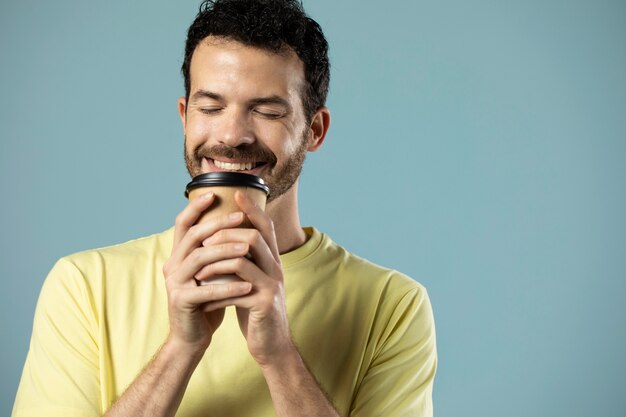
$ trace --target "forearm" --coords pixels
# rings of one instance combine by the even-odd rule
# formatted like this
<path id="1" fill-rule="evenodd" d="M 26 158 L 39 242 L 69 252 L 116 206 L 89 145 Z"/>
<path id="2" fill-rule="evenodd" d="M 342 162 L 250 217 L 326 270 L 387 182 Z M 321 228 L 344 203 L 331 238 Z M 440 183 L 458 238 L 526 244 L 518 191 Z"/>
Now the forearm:
<path id="1" fill-rule="evenodd" d="M 189 381 L 193 372 L 200 361 L 201 355 L 185 355 L 180 353 L 173 344 L 166 342 L 154 358 L 103 417 L 142 416 L 157 417 L 174 416 L 179 406 Z"/>
<path id="2" fill-rule="evenodd" d="M 339 414 L 320 386 L 306 366 L 300 355 L 294 348 L 294 352 L 281 359 L 280 363 L 263 366 L 262 371 L 268 385 L 277 416 L 282 417 L 292 416 L 339 417 Z"/>

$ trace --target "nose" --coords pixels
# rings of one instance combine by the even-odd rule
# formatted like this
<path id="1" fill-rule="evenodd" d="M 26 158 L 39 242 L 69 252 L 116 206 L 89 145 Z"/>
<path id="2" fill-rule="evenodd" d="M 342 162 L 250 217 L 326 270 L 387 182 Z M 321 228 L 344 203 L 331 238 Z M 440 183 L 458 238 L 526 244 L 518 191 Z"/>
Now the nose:
<path id="1" fill-rule="evenodd" d="M 237 147 L 243 145 L 250 144 L 255 141 L 255 136 L 251 127 L 247 112 L 234 108 L 224 112 L 220 125 L 217 132 L 217 138 L 220 143 L 232 147 Z"/>

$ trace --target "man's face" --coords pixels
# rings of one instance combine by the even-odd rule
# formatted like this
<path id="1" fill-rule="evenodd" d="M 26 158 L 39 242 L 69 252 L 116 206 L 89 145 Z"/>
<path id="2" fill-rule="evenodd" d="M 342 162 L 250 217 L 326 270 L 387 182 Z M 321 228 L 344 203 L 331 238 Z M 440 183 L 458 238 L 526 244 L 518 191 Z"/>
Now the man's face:
<path id="1" fill-rule="evenodd" d="M 178 103 L 185 134 L 185 157 L 187 168 L 191 176 L 209 172 L 236 171 L 257 175 L 264 179 L 270 189 L 270 201 L 287 192 L 298 179 L 307 150 L 311 147 L 311 131 L 305 120 L 300 94 L 304 83 L 304 71 L 302 62 L 293 51 L 282 54 L 276 54 L 233 41 L 210 37 L 200 43 L 193 54 L 190 69 L 190 90 L 187 104 L 183 97 Z"/>

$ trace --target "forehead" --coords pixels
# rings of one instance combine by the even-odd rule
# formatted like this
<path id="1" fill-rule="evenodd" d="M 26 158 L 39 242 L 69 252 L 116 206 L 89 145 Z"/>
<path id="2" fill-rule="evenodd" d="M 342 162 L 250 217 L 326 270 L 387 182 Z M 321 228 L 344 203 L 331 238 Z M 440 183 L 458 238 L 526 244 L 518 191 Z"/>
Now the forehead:
<path id="1" fill-rule="evenodd" d="M 207 37 L 197 45 L 192 56 L 190 68 L 191 94 L 198 90 L 211 90 L 221 94 L 230 93 L 243 93 L 262 96 L 267 95 L 279 95 L 284 96 L 295 94 L 298 98 L 304 84 L 304 65 L 295 52 L 290 49 L 277 53 L 263 49 L 246 45 L 236 41 L 223 38 Z"/>

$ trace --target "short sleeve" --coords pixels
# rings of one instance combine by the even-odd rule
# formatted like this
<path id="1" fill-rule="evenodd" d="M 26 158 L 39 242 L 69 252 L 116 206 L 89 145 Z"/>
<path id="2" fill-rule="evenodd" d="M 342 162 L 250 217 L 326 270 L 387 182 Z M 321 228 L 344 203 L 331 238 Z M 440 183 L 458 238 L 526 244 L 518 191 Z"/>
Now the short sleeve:
<path id="1" fill-rule="evenodd" d="M 359 386 L 351 408 L 350 417 L 372 417 L 376 416 L 403 417 L 433 417 L 432 392 L 437 363 L 435 328 L 431 305 L 426 290 L 421 286 L 406 294 L 400 299 L 390 316 L 384 319 L 386 323 L 378 323 L 376 327 L 378 332 L 376 351 L 366 375 Z"/>
<path id="2" fill-rule="evenodd" d="M 13 409 L 13 417 L 46 416 L 50 417 L 97 416 L 101 415 L 100 404 L 98 347 L 96 338 L 98 325 L 92 296 L 82 275 L 74 265 L 65 259 L 61 259 L 55 265 L 44 282 L 36 308 L 30 345 Z"/>

